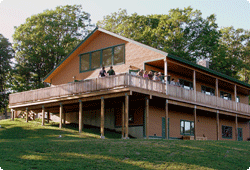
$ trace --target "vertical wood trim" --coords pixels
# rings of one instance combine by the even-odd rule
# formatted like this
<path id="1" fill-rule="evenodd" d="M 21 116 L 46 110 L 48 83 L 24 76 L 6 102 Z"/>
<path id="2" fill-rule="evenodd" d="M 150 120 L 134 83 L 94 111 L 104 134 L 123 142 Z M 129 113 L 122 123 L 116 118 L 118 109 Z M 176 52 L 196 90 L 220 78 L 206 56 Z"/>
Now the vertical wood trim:
<path id="1" fill-rule="evenodd" d="M 122 103 L 122 138 L 124 138 L 124 115 L 125 113 L 124 114 L 125 110 L 124 112 L 125 107 L 124 104 L 124 100 Z"/>
<path id="2" fill-rule="evenodd" d="M 129 118 L 129 97 L 126 93 L 125 98 L 125 137 L 127 140 L 128 137 L 128 132 L 129 134 L 128 130 Z"/>
<path id="3" fill-rule="evenodd" d="M 146 137 L 148 140 L 149 136 L 149 100 L 146 96 L 145 100 L 145 104 L 146 118 Z"/>
<path id="4" fill-rule="evenodd" d="M 83 125 L 83 118 L 82 105 L 82 100 L 79 100 L 79 133 L 83 132 L 82 131 Z"/>
<path id="5" fill-rule="evenodd" d="M 47 116 L 47 123 L 49 123 L 50 119 L 50 113 L 48 109 Z"/>
<path id="6" fill-rule="evenodd" d="M 216 97 L 216 102 L 217 104 L 216 105 L 218 106 L 218 99 L 219 95 L 218 84 L 218 79 L 216 77 L 216 85 L 215 83 L 216 89 L 216 95 L 215 93 Z"/>
<path id="7" fill-rule="evenodd" d="M 235 120 L 235 136 L 237 138 L 235 138 L 237 142 L 238 138 L 238 118 L 236 113 Z"/>
<path id="8" fill-rule="evenodd" d="M 105 98 L 101 97 L 101 123 L 100 121 L 101 125 L 100 130 L 101 134 L 101 138 L 105 138 L 104 135 L 104 114 L 105 110 L 104 99 Z"/>
<path id="9" fill-rule="evenodd" d="M 13 109 L 11 109 L 12 122 L 13 121 L 14 121 L 15 110 Z"/>
<path id="10" fill-rule="evenodd" d="M 168 73 L 167 68 L 167 59 L 165 59 L 164 62 L 164 76 L 166 84 L 166 96 L 168 93 L 168 85 L 167 80 L 168 76 L 167 78 Z"/>
<path id="11" fill-rule="evenodd" d="M 237 87 L 235 83 L 234 87 L 234 91 L 235 101 L 235 108 L 237 112 Z"/>
<path id="12" fill-rule="evenodd" d="M 165 121 L 165 136 L 167 140 L 168 138 L 168 99 L 166 99 L 166 105 L 165 110 L 166 108 Z"/>
<path id="13" fill-rule="evenodd" d="M 197 134 L 197 119 L 196 108 L 196 104 L 194 107 L 194 140 L 196 140 Z"/>
<path id="14" fill-rule="evenodd" d="M 45 109 L 43 105 L 42 107 L 42 126 L 44 126 L 45 118 Z"/>
<path id="15" fill-rule="evenodd" d="M 217 126 L 217 140 L 219 140 L 219 113 L 218 109 L 216 114 Z"/>
<path id="16" fill-rule="evenodd" d="M 26 109 L 26 122 L 28 122 L 28 106 Z"/>
<path id="17" fill-rule="evenodd" d="M 196 89 L 196 71 L 194 69 L 193 74 L 193 81 L 194 95 L 194 99 L 196 103 L 196 92 L 197 94 Z"/>
<path id="18" fill-rule="evenodd" d="M 62 128 L 62 118 L 63 110 L 63 106 L 61 102 L 60 105 L 60 112 L 59 110 L 60 114 L 60 117 L 59 128 Z M 48 114 L 49 116 L 49 111 Z"/>

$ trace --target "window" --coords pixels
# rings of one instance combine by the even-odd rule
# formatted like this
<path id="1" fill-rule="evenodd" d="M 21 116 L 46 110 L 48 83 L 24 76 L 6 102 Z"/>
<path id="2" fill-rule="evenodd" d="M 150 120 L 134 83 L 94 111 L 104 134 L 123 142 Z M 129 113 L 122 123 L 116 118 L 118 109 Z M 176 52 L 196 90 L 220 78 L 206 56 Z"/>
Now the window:
<path id="1" fill-rule="evenodd" d="M 215 89 L 208 87 L 202 85 L 201 88 L 201 92 L 206 94 L 209 95 L 215 96 Z"/>
<path id="2" fill-rule="evenodd" d="M 232 127 L 228 126 L 226 126 L 222 125 L 222 138 L 227 138 L 232 139 Z"/>
<path id="3" fill-rule="evenodd" d="M 181 79 L 179 79 L 180 85 L 184 88 L 189 90 L 193 90 L 193 83 L 189 81 Z"/>
<path id="4" fill-rule="evenodd" d="M 124 56 L 125 46 L 123 45 L 124 46 L 120 46 L 114 47 L 114 65 L 121 63 L 124 63 Z"/>
<path id="5" fill-rule="evenodd" d="M 226 92 L 220 91 L 220 97 L 226 100 L 231 100 L 231 94 Z"/>
<path id="6" fill-rule="evenodd" d="M 181 120 L 181 135 L 194 135 L 194 122 L 193 121 Z"/>
<path id="7" fill-rule="evenodd" d="M 92 70 L 100 68 L 103 66 L 107 67 L 108 66 L 114 65 L 121 64 L 125 62 L 125 45 L 123 44 L 121 45 L 120 45 L 109 47 L 107 48 L 94 51 L 83 54 L 80 54 L 80 72 L 83 72 Z"/>

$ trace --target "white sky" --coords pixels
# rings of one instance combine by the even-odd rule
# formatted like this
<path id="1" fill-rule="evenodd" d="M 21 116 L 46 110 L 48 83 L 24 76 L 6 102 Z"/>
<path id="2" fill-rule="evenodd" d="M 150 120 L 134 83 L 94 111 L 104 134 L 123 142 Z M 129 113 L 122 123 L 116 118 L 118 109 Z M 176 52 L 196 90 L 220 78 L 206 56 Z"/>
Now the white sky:
<path id="1" fill-rule="evenodd" d="M 41 1 L 33 0 L 0 0 L 0 32 L 4 37 L 8 38 L 11 43 L 12 41 L 12 36 L 14 33 L 14 26 L 18 26 L 21 24 L 25 23 L 26 18 L 30 17 L 32 15 L 40 13 L 47 9 L 55 9 L 56 6 L 63 5 L 67 5 L 80 4 L 83 6 L 83 10 L 91 14 L 92 23 L 96 23 L 98 20 L 102 20 L 104 15 L 108 15 L 114 12 L 117 12 L 119 8 L 126 9 L 129 14 L 137 12 L 139 15 L 156 14 L 167 14 L 170 8 L 179 8 L 183 9 L 185 7 L 191 6 L 192 8 L 201 10 L 204 18 L 211 14 L 216 14 L 217 18 L 217 22 L 220 27 L 234 26 L 234 28 L 239 28 L 250 29 L 250 0 L 124 0 L 64 0 L 45 0 Z"/>

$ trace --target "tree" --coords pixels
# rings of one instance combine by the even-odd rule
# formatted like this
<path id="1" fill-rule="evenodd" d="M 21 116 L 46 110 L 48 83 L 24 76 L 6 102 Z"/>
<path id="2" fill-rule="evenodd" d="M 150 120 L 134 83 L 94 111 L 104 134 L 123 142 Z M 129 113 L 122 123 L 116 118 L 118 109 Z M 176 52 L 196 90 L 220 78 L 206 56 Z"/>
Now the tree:
<path id="1" fill-rule="evenodd" d="M 215 22 L 216 20 L 215 15 L 211 15 L 205 19 L 202 17 L 202 13 L 198 10 L 194 10 L 190 7 L 182 9 L 170 9 L 169 14 L 159 15 L 153 15 L 141 16 L 135 13 L 129 16 L 125 10 L 119 10 L 118 13 L 113 13 L 110 15 L 105 16 L 103 20 L 98 22 L 97 25 L 103 28 L 132 39 L 148 45 L 194 62 L 199 59 L 209 58 L 214 55 L 214 51 L 218 48 L 218 43 L 220 36 L 218 29 L 217 31 L 218 26 Z"/>
<path id="2" fill-rule="evenodd" d="M 82 10 L 81 5 L 74 5 L 72 6 L 68 5 L 66 6 L 59 6 L 54 10 L 47 10 L 42 13 L 27 18 L 25 23 L 15 28 L 15 32 L 13 36 L 14 42 L 14 49 L 16 52 L 16 58 L 15 56 L 17 62 L 16 69 L 15 85 L 14 89 L 17 91 L 21 91 L 45 87 L 41 80 L 66 57 L 73 49 L 79 42 L 83 35 L 83 33 L 90 22 L 90 15 Z"/>
<path id="3" fill-rule="evenodd" d="M 7 116 L 8 98 L 9 92 L 10 94 L 10 83 L 9 81 L 10 77 L 10 73 L 12 69 L 11 64 L 11 59 L 15 58 L 14 57 L 14 51 L 13 51 L 11 43 L 8 42 L 8 38 L 7 40 L 1 33 L 0 35 L 0 113 L 3 112 L 5 113 L 5 116 Z"/>

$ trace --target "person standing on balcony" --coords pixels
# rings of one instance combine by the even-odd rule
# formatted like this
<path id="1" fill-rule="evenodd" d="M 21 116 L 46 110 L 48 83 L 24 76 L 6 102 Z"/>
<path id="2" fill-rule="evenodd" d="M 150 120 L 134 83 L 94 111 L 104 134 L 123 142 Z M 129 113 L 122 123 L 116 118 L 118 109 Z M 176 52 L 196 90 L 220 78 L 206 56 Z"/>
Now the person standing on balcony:
<path id="1" fill-rule="evenodd" d="M 177 80 L 178 81 L 174 84 L 179 87 L 181 86 L 178 78 Z"/>
<path id="2" fill-rule="evenodd" d="M 149 71 L 148 78 L 151 80 L 153 80 L 153 75 L 152 71 Z"/>
<path id="3" fill-rule="evenodd" d="M 172 79 L 170 83 L 170 85 L 175 85 L 174 79 Z"/>
<path id="4" fill-rule="evenodd" d="M 145 69 L 143 76 L 144 78 L 148 79 L 148 74 L 146 70 Z"/>
<path id="5" fill-rule="evenodd" d="M 115 71 L 114 71 L 112 66 L 109 67 L 111 68 L 107 71 L 108 75 L 115 75 Z"/>
<path id="6" fill-rule="evenodd" d="M 107 74 L 105 70 L 105 67 L 102 67 L 102 69 L 99 73 L 99 77 L 105 77 Z"/>
<path id="7" fill-rule="evenodd" d="M 144 70 L 140 69 L 137 74 L 137 76 L 143 76 L 143 71 Z"/>

